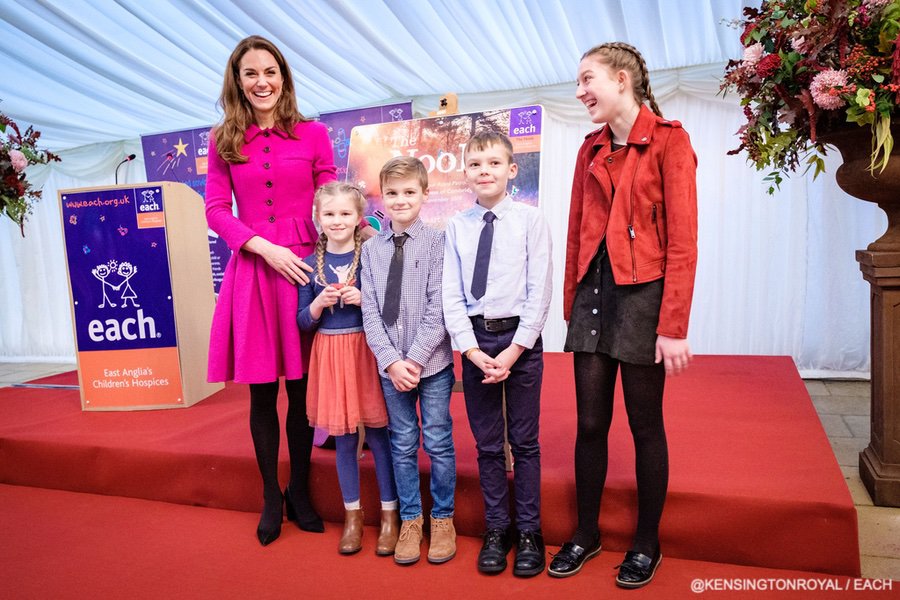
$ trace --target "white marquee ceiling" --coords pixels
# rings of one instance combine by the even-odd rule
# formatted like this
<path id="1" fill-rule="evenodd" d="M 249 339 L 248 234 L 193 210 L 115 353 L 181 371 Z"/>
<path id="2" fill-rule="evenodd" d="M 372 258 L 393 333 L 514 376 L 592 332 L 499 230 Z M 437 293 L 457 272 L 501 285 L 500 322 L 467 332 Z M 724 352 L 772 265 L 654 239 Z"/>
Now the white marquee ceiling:
<path id="1" fill-rule="evenodd" d="M 224 66 L 234 44 L 248 34 L 268 36 L 284 51 L 294 71 L 302 112 L 311 114 L 449 92 L 468 93 L 540 87 L 572 81 L 580 54 L 598 42 L 624 40 L 642 49 L 651 70 L 724 62 L 741 54 L 736 32 L 721 23 L 739 16 L 746 0 L 331 0 L 92 0 L 0 0 L 0 110 L 25 123 L 32 123 L 43 132 L 42 144 L 56 150 L 98 142 L 132 138 L 142 133 L 203 125 L 219 120 L 215 102 L 219 94 Z"/>

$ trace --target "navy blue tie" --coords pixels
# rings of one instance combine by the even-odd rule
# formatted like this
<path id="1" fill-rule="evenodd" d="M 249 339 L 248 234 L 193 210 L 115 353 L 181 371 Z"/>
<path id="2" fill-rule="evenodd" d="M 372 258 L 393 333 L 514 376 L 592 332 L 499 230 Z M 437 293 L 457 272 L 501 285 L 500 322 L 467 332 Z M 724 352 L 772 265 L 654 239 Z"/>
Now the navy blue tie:
<path id="1" fill-rule="evenodd" d="M 492 244 L 494 228 L 493 222 L 497 216 L 488 210 L 483 216 L 485 223 L 482 229 L 477 250 L 472 282 L 471 289 L 472 296 L 477 300 L 482 298 L 485 294 Z"/>
<path id="2" fill-rule="evenodd" d="M 407 239 L 407 233 L 397 235 L 396 233 L 393 237 L 395 248 L 389 268 L 385 293 L 382 315 L 383 320 L 386 325 L 393 325 L 397 320 L 399 316 L 399 307 L 402 287 L 403 265 L 404 261 L 403 250 L 403 246 Z"/>

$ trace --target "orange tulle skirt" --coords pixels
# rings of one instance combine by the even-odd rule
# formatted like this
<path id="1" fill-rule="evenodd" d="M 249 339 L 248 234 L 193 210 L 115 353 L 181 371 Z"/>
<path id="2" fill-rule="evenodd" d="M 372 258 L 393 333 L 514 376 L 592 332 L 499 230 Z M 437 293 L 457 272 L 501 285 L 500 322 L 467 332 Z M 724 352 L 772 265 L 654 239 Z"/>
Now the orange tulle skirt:
<path id="1" fill-rule="evenodd" d="M 310 359 L 307 399 L 307 415 L 311 426 L 327 430 L 330 435 L 340 435 L 356 432 L 359 424 L 371 427 L 385 427 L 389 422 L 375 359 L 365 340 L 364 332 L 333 334 L 315 334 Z"/>

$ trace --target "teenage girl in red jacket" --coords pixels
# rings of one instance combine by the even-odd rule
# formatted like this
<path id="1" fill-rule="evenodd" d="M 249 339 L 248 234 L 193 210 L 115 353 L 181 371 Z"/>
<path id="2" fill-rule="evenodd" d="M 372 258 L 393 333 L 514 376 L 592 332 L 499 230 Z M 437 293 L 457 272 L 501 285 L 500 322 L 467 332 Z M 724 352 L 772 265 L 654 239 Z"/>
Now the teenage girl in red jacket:
<path id="1" fill-rule="evenodd" d="M 696 159 L 686 132 L 677 121 L 664 120 L 651 93 L 646 65 L 638 50 L 624 43 L 606 43 L 587 51 L 579 64 L 576 96 L 586 107 L 593 122 L 606 125 L 588 135 L 578 154 L 570 210 L 564 290 L 564 315 L 569 324 L 565 350 L 574 352 L 578 428 L 575 451 L 575 476 L 579 523 L 572 540 L 564 544 L 550 565 L 549 573 L 560 578 L 576 574 L 586 560 L 600 553 L 599 509 L 608 463 L 607 437 L 613 413 L 613 396 L 617 373 L 621 370 L 624 399 L 635 446 L 638 499 L 638 523 L 631 547 L 619 569 L 617 584 L 623 587 L 641 587 L 651 580 L 661 559 L 658 532 L 668 482 L 668 454 L 661 407 L 666 374 L 679 374 L 692 360 L 687 335 L 697 254 Z"/>

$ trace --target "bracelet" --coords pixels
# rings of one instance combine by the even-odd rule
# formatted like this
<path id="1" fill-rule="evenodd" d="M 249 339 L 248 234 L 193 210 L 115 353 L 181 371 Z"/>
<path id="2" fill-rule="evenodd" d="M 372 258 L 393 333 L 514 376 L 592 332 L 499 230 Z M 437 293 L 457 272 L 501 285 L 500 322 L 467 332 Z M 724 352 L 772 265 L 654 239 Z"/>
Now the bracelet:
<path id="1" fill-rule="evenodd" d="M 481 349 L 477 346 L 469 349 L 465 352 L 463 354 L 464 357 L 470 360 L 470 355 L 474 352 L 479 351 L 480 353 Z"/>

